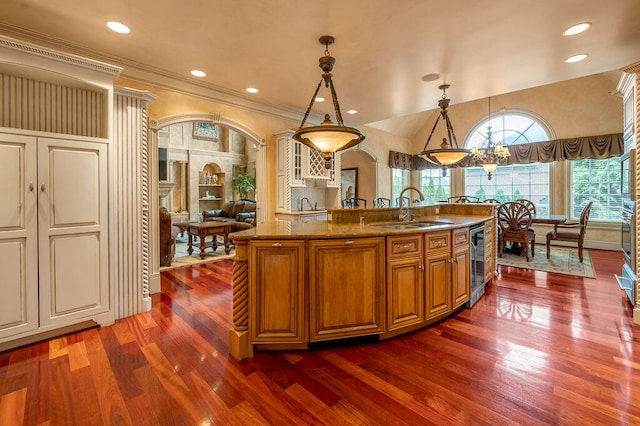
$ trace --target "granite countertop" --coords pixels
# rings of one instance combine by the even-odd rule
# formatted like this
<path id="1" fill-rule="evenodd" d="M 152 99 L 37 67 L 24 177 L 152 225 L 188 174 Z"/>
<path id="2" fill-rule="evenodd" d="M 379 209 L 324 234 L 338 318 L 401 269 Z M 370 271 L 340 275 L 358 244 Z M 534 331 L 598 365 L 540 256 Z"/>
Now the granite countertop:
<path id="1" fill-rule="evenodd" d="M 328 213 L 327 212 L 329 211 L 325 209 L 326 210 L 315 210 L 295 211 L 276 211 L 276 214 L 297 215 L 314 214 Z"/>
<path id="2" fill-rule="evenodd" d="M 311 221 L 307 222 L 275 221 L 263 223 L 254 228 L 232 233 L 228 236 L 234 240 L 261 239 L 294 239 L 317 238 L 348 238 L 381 236 L 422 232 L 437 231 L 470 226 L 481 223 L 492 218 L 491 216 L 449 215 L 439 215 L 437 216 L 426 216 L 416 217 L 412 222 L 379 222 L 361 225 L 358 223 L 338 224 L 327 221 Z M 419 223 L 426 224 L 423 228 Z"/>

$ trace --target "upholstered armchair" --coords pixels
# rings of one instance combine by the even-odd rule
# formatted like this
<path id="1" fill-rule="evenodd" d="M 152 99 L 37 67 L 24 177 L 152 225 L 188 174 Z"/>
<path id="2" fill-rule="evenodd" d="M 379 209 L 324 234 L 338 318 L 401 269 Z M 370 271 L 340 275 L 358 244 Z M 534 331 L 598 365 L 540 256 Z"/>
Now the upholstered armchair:
<path id="1" fill-rule="evenodd" d="M 576 243 L 578 247 L 579 260 L 583 263 L 583 245 L 590 213 L 593 201 L 589 201 L 583 208 L 581 212 L 580 218 L 578 223 L 568 224 L 570 223 L 555 225 L 553 230 L 548 231 L 546 235 L 546 240 L 547 258 L 550 258 L 550 251 L 551 241 L 555 240 Z"/>
<path id="2" fill-rule="evenodd" d="M 160 266 L 170 266 L 172 262 L 175 252 L 175 244 L 177 235 L 180 231 L 178 227 L 172 225 L 172 220 L 171 215 L 165 207 L 160 207 L 159 215 L 160 253 Z"/>

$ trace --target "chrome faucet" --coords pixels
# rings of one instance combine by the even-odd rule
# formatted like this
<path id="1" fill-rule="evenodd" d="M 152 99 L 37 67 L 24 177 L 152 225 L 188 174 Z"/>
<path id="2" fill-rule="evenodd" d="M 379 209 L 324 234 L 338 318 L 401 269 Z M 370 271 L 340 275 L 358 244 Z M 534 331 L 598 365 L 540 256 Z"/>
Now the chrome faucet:
<path id="1" fill-rule="evenodd" d="M 313 210 L 313 207 L 310 201 L 307 197 L 303 197 L 300 201 L 300 210 L 301 212 L 304 211 L 304 201 L 306 200 L 310 210 Z"/>
<path id="2" fill-rule="evenodd" d="M 411 211 L 410 213 L 409 207 L 411 203 L 411 199 L 409 196 L 409 201 L 405 212 L 403 212 L 404 207 L 402 202 L 404 193 L 409 190 L 414 190 L 418 193 L 420 197 L 420 201 L 424 201 L 424 196 L 421 191 L 417 188 L 412 186 L 408 186 L 402 190 L 399 196 L 400 210 L 399 221 L 403 222 L 404 221 L 408 221 L 412 220 Z"/>

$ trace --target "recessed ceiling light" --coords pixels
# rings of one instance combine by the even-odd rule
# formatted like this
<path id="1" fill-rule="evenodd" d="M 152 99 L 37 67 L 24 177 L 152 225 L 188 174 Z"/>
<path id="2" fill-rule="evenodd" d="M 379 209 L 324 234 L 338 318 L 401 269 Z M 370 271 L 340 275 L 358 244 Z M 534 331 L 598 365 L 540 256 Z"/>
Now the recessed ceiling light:
<path id="1" fill-rule="evenodd" d="M 315 100 L 315 102 L 323 102 L 325 99 L 321 97 L 316 97 Z"/>
<path id="2" fill-rule="evenodd" d="M 572 26 L 566 29 L 563 33 L 564 36 L 570 36 L 578 34 L 587 30 L 591 26 L 591 22 L 584 22 Z"/>
<path id="3" fill-rule="evenodd" d="M 565 63 L 573 63 L 581 61 L 587 58 L 588 56 L 589 55 L 584 53 L 582 54 L 578 54 L 570 57 L 565 60 Z"/>
<path id="4" fill-rule="evenodd" d="M 257 93 L 260 91 L 256 88 L 250 87 L 245 90 L 249 93 Z"/>
<path id="5" fill-rule="evenodd" d="M 356 110 L 350 109 L 352 110 L 348 110 L 347 113 L 350 114 L 356 114 L 357 112 L 357 110 Z"/>
<path id="6" fill-rule="evenodd" d="M 198 77 L 205 77 L 206 75 L 206 73 L 205 72 L 200 70 L 195 69 L 190 72 L 193 76 Z"/>
<path id="7" fill-rule="evenodd" d="M 113 21 L 108 21 L 107 24 L 108 28 L 115 32 L 123 34 L 128 34 L 130 31 L 129 27 L 121 23 Z"/>
<path id="8" fill-rule="evenodd" d="M 424 75 L 422 78 L 423 81 L 428 82 L 435 81 L 439 79 L 440 78 L 440 74 L 438 73 L 431 73 Z"/>

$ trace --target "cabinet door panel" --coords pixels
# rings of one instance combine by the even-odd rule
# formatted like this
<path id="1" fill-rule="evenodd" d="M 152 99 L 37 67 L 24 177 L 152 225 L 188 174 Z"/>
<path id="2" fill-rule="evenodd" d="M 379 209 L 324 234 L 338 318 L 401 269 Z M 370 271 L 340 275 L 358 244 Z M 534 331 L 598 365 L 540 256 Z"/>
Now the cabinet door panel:
<path id="1" fill-rule="evenodd" d="M 311 341 L 316 341 L 381 333 L 384 328 L 384 289 L 385 285 L 384 238 L 362 238 L 352 240 L 339 240 L 311 241 L 309 249 L 310 253 L 309 268 Z"/>
<path id="2" fill-rule="evenodd" d="M 422 257 L 403 259 L 389 261 L 387 265 L 387 286 L 388 290 L 387 299 L 387 329 L 392 330 L 419 323 L 424 320 L 424 274 L 422 266 Z"/>
<path id="3" fill-rule="evenodd" d="M 76 319 L 85 318 L 108 311 L 110 300 L 108 264 L 107 144 L 94 142 L 38 138 L 38 212 L 40 291 L 40 318 L 41 326 L 65 325 Z"/>
<path id="4" fill-rule="evenodd" d="M 426 264 L 427 284 L 426 288 L 427 296 L 427 319 L 447 313 L 452 310 L 451 295 L 451 279 L 450 274 L 451 266 L 450 251 L 429 254 L 426 259 Z"/>
<path id="5" fill-rule="evenodd" d="M 2 276 L 0 280 L 1 286 L 0 309 L 0 339 L 38 328 L 38 281 L 37 258 L 37 198 L 36 138 L 6 134 L 0 134 L 0 269 Z"/>
<path id="6" fill-rule="evenodd" d="M 469 249 L 465 247 L 462 247 L 454 251 L 452 271 L 453 308 L 455 309 L 468 301 L 470 296 L 470 254 Z"/>
<path id="7" fill-rule="evenodd" d="M 305 301 L 304 268 L 304 241 L 256 241 L 251 243 L 251 264 L 256 266 L 252 268 L 250 279 L 250 304 L 251 337 L 252 343 L 301 343 L 307 341 L 307 333 Z"/>

